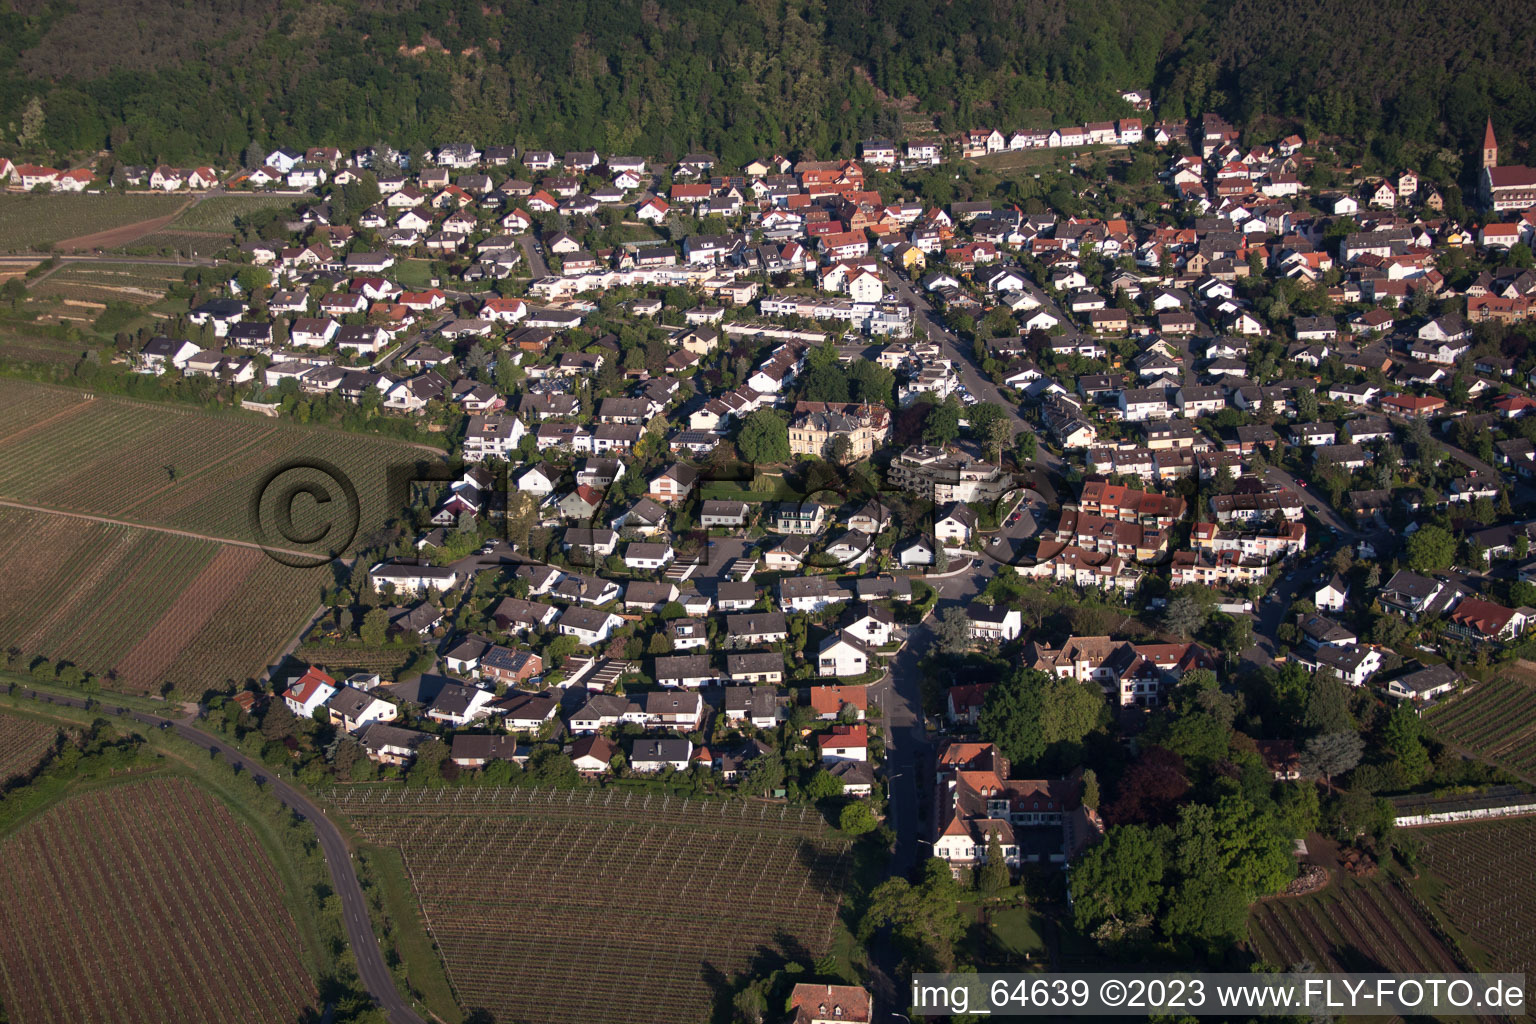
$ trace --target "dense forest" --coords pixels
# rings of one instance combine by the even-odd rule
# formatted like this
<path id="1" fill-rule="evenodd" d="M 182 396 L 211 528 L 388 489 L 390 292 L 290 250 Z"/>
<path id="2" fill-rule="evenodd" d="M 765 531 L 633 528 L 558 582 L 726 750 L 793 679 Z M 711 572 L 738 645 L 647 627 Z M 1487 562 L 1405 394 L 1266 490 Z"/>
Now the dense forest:
<path id="1" fill-rule="evenodd" d="M 156 0 L 0 0 L 0 152 L 65 155 L 110 148 L 124 162 L 235 160 L 247 144 L 357 146 L 384 140 L 409 149 L 453 139 L 670 157 L 703 148 L 734 164 L 774 150 L 821 157 L 850 155 L 861 136 L 899 134 L 903 112 L 933 115 L 941 128 L 1039 125 L 1121 114 L 1120 89 L 1151 87 L 1162 117 L 1218 110 L 1242 124 L 1269 114 L 1368 141 L 1387 160 L 1403 142 L 1469 147 L 1492 110 L 1509 140 L 1536 132 L 1536 95 L 1523 85 L 1536 75 L 1536 36 L 1493 0 L 1438 4 L 1400 0 L 1363 10 L 1347 0 L 1306 0 L 1279 6 L 1255 0 L 950 0 L 743 0 Z"/>

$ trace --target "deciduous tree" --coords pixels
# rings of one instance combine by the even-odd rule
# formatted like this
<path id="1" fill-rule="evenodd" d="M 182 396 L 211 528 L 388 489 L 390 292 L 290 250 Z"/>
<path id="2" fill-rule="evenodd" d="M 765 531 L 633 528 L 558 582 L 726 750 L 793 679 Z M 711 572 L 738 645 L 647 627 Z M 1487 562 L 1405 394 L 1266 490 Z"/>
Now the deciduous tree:
<path id="1" fill-rule="evenodd" d="M 1166 854 L 1149 829 L 1138 825 L 1110 827 L 1101 842 L 1090 847 L 1079 859 L 1073 870 L 1074 917 L 1078 930 L 1086 934 L 1121 935 L 1128 929 L 1146 927 L 1162 901 Z"/>
<path id="2" fill-rule="evenodd" d="M 859 836 L 869 833 L 878 827 L 878 822 L 867 803 L 861 800 L 848 803 L 839 814 L 839 828 L 848 835 Z"/>
<path id="3" fill-rule="evenodd" d="M 1070 751 L 1097 727 L 1106 711 L 1102 693 L 1098 686 L 1055 677 L 1036 670 L 1021 668 L 989 690 L 979 721 L 982 739 L 995 744 L 1004 757 L 1019 765 L 1033 765 L 1055 749 Z"/>
<path id="4" fill-rule="evenodd" d="M 743 458 L 750 462 L 762 464 L 786 463 L 791 457 L 786 424 L 781 415 L 769 409 L 759 409 L 748 415 L 736 441 L 737 447 Z"/>
<path id="5" fill-rule="evenodd" d="M 950 607 L 941 612 L 935 622 L 934 628 L 940 650 L 952 654 L 964 652 L 971 647 L 970 621 L 964 609 L 957 607 Z"/>
<path id="6" fill-rule="evenodd" d="M 1445 571 L 1453 564 L 1458 542 L 1451 533 L 1438 525 L 1431 523 L 1421 526 L 1409 539 L 1406 546 L 1408 564 L 1413 571 L 1423 574 Z"/>

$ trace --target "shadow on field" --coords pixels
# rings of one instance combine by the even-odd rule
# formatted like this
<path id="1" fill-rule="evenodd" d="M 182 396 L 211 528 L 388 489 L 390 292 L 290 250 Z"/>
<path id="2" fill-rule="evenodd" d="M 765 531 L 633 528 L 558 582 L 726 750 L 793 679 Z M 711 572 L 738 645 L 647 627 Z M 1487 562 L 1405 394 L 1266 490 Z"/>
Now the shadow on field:
<path id="1" fill-rule="evenodd" d="M 774 1007 L 783 1005 L 794 983 L 812 979 L 814 955 L 793 935 L 779 930 L 773 937 L 772 943 L 759 946 L 746 967 L 734 978 L 727 976 L 706 959 L 701 966 L 701 978 L 714 995 L 714 1006 L 711 1017 L 712 1024 L 729 1024 L 751 1014 L 741 1012 L 752 1005 L 764 1019 L 777 1019 Z"/>
<path id="2" fill-rule="evenodd" d="M 847 852 L 837 849 L 832 849 L 808 840 L 803 840 L 797 844 L 796 859 L 800 867 L 809 873 L 808 885 L 816 890 L 819 895 L 836 899 L 843 891 L 843 874 L 846 868 Z"/>

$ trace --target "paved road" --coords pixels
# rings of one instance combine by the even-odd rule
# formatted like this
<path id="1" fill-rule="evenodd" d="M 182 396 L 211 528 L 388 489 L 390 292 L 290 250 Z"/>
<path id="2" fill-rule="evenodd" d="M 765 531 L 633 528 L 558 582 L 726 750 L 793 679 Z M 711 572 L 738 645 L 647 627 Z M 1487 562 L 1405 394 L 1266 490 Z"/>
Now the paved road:
<path id="1" fill-rule="evenodd" d="M 1294 568 L 1282 574 L 1253 609 L 1254 626 L 1253 635 L 1254 643 L 1242 652 L 1243 659 L 1259 667 L 1272 665 L 1278 653 L 1276 634 L 1280 625 L 1286 621 L 1286 613 L 1298 597 L 1305 596 L 1310 600 L 1311 594 L 1302 594 L 1303 589 L 1315 587 L 1324 568 L 1342 543 L 1340 540 L 1321 552 L 1303 560 Z"/>
<path id="2" fill-rule="evenodd" d="M 944 348 L 946 356 L 953 362 L 963 384 L 979 400 L 997 405 L 1008 417 L 1015 435 L 1024 430 L 1036 434 L 1037 446 L 1036 464 L 1056 474 L 1065 473 L 1066 465 L 1062 459 L 1046 449 L 1036 428 L 1022 417 L 1017 405 L 1003 396 L 997 387 L 984 375 L 974 359 L 974 352 L 948 329 L 925 296 L 914 288 L 908 280 L 887 266 L 886 271 L 887 282 L 902 300 L 913 308 L 917 324 L 926 331 L 930 340 L 937 342 Z"/>
<path id="3" fill-rule="evenodd" d="M 933 761 L 921 701 L 921 677 L 919 663 L 934 639 L 926 622 L 911 628 L 906 644 L 893 660 L 888 673 L 872 687 L 872 697 L 881 709 L 886 744 L 887 822 L 896 838 L 888 868 L 890 877 L 909 878 L 932 849 L 927 836 L 931 828 L 919 819 L 920 781 L 931 785 Z M 869 980 L 875 1001 L 889 1007 L 906 1006 L 911 1000 L 902 994 L 899 978 L 901 955 L 887 931 L 880 932 L 868 946 L 871 970 Z"/>
<path id="4" fill-rule="evenodd" d="M 1278 483 L 1299 496 L 1305 508 L 1313 513 L 1314 517 L 1344 537 L 1353 537 L 1359 533 L 1341 515 L 1288 472 L 1277 467 L 1266 467 L 1265 477 L 1268 481 Z"/>
<path id="5" fill-rule="evenodd" d="M 532 276 L 531 279 L 536 281 L 550 275 L 544 259 L 535 248 L 535 239 L 530 233 L 516 236 Z"/>
<path id="6" fill-rule="evenodd" d="M 227 762 L 249 772 L 257 781 L 265 783 L 282 803 L 314 826 L 319 843 L 330 870 L 333 886 L 342 903 L 344 923 L 362 983 L 392 1024 L 426 1024 L 399 992 L 384 960 L 368 915 L 367 905 L 346 843 L 338 829 L 310 799 L 270 771 L 225 742 L 189 724 L 190 719 L 173 720 L 112 705 L 109 701 L 99 703 L 105 712 L 126 716 L 156 729 L 168 723 L 180 737 L 204 749 L 218 752 Z M 22 690 L 23 697 L 85 709 L 85 700 Z"/>

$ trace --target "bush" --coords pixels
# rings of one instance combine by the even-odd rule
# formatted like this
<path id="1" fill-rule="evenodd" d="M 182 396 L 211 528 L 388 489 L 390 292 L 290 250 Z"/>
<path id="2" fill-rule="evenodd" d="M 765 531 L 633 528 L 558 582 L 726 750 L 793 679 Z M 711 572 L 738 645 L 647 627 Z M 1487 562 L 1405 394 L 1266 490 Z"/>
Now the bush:
<path id="1" fill-rule="evenodd" d="M 845 806 L 839 816 L 839 829 L 851 836 L 861 836 L 874 831 L 879 825 L 870 807 L 862 801 L 855 801 Z"/>

